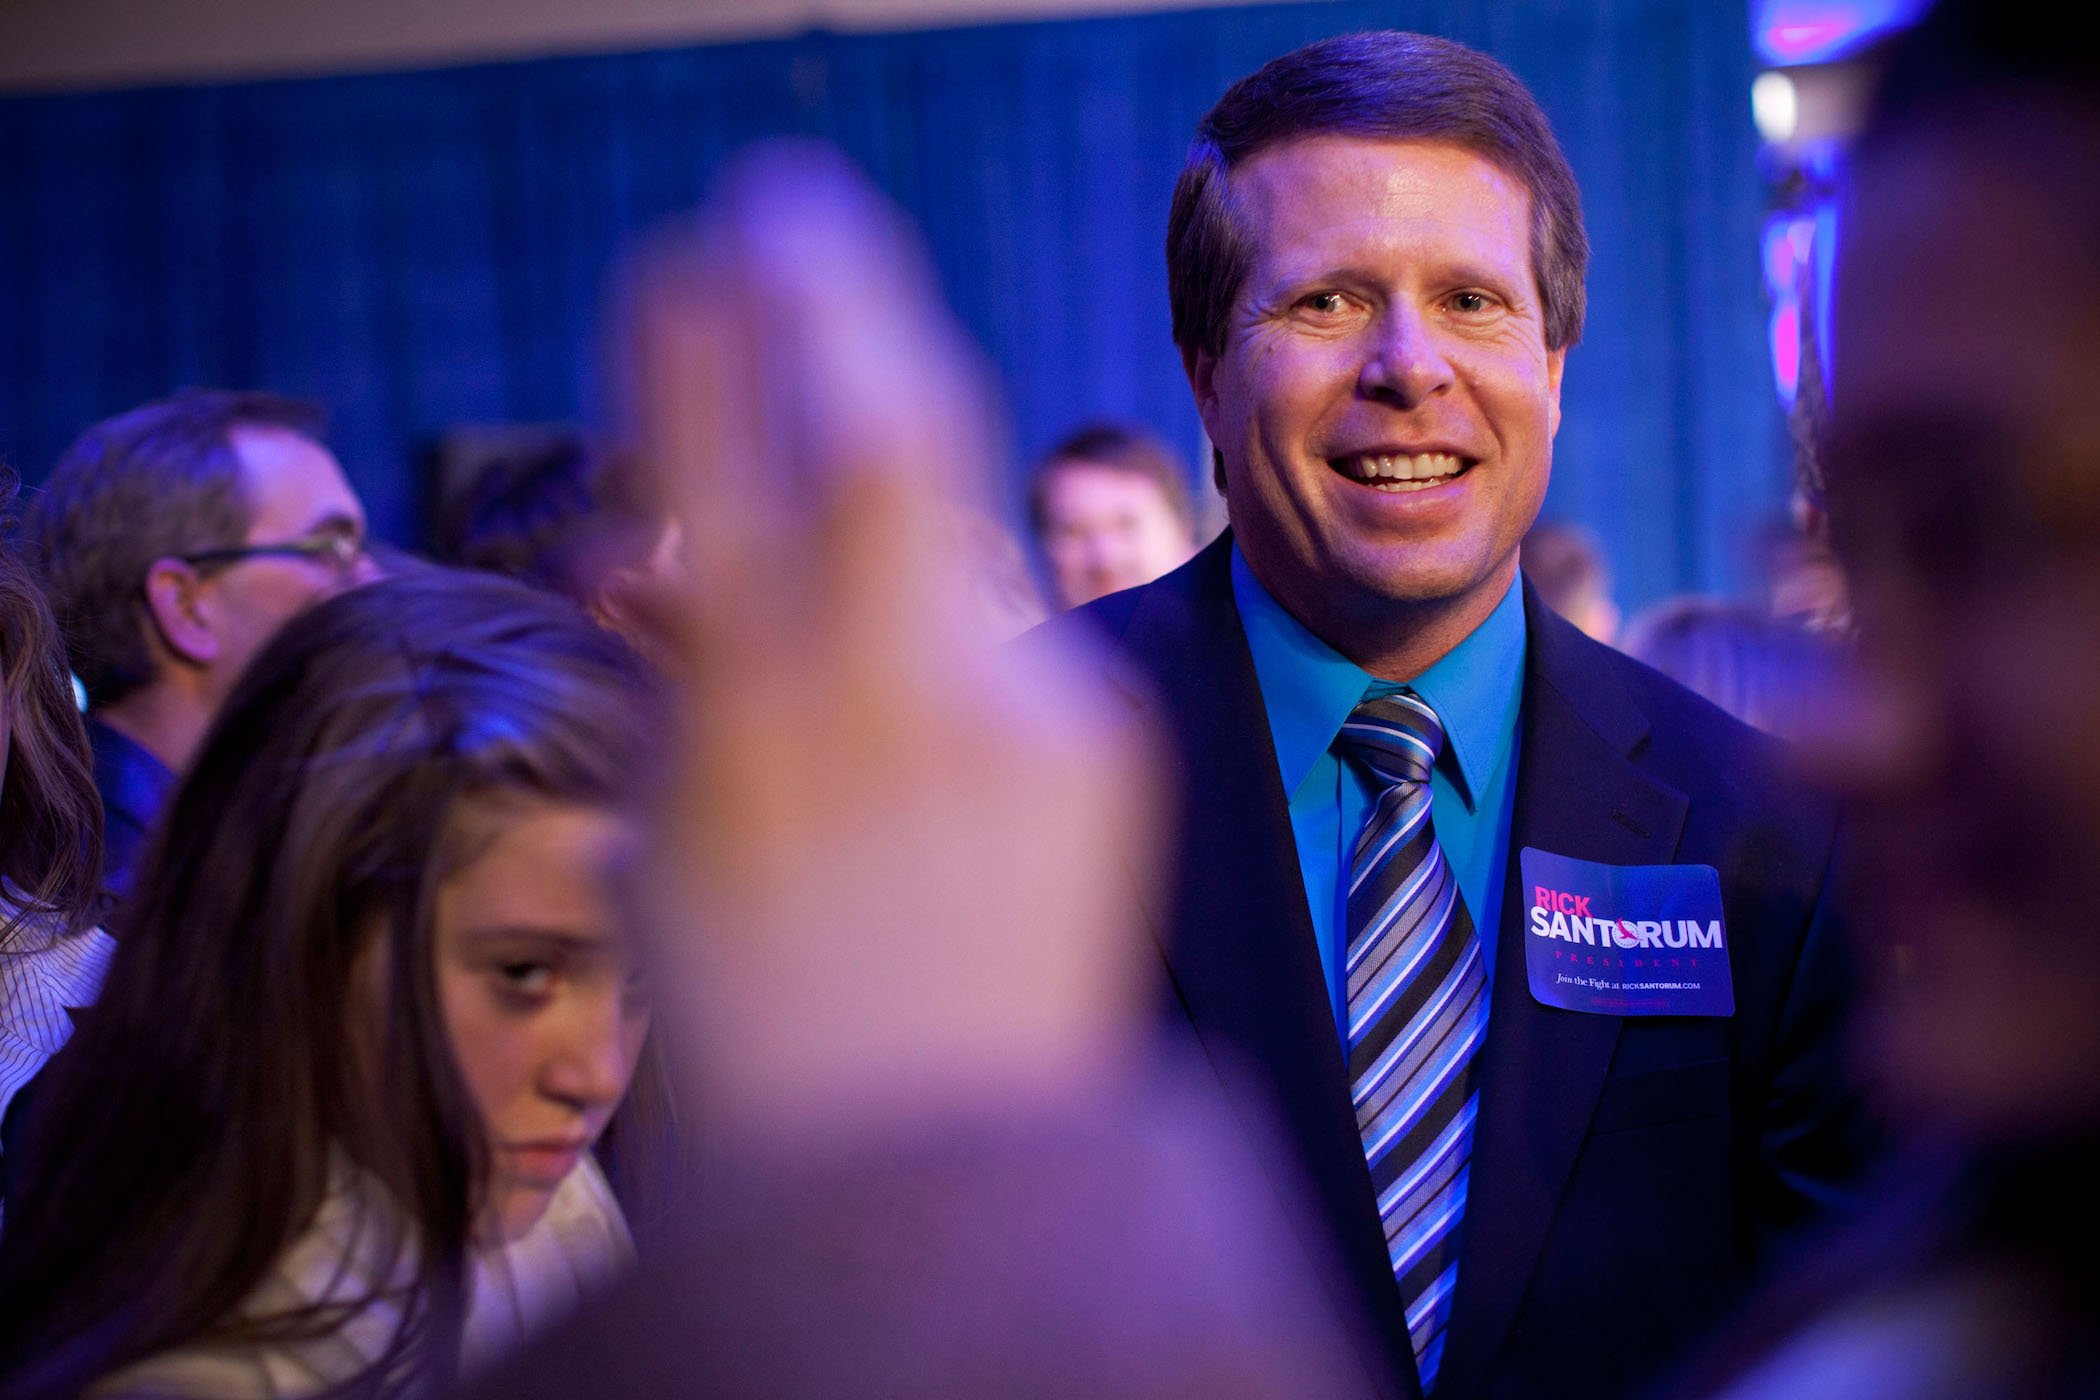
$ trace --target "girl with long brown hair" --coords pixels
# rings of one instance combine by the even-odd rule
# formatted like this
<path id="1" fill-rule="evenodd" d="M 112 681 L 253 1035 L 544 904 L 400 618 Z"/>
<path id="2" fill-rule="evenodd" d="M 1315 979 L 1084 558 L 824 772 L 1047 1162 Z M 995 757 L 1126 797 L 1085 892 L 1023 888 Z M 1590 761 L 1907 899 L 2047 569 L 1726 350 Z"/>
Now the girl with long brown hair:
<path id="1" fill-rule="evenodd" d="M 103 812 L 94 785 L 85 729 L 74 701 L 59 634 L 42 591 L 14 550 L 13 505 L 18 486 L 12 471 L 0 464 L 0 1113 L 71 1034 L 70 1011 L 93 1001 L 113 946 L 95 923 Z"/>
<path id="2" fill-rule="evenodd" d="M 500 580 L 432 571 L 379 583 L 321 604 L 274 641 L 244 675 L 173 802 L 146 862 L 103 997 L 59 1064 L 26 1134 L 30 1150 L 0 1243 L 0 1389 L 12 1396 L 389 1394 L 440 1384 L 615 1268 L 628 1250 L 626 1227 L 591 1150 L 619 1112 L 613 1174 L 639 1181 L 659 1142 L 643 1125 L 662 1099 L 643 1048 L 649 1013 L 606 882 L 633 837 L 634 786 L 663 730 L 653 680 L 628 647 L 565 604 Z"/>

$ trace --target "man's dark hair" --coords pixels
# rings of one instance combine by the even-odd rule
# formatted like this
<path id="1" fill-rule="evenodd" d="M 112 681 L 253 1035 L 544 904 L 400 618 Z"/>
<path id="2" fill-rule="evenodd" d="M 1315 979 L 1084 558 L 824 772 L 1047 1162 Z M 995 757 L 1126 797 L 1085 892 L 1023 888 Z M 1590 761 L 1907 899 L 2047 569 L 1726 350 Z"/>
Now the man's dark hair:
<path id="1" fill-rule="evenodd" d="M 1194 519 L 1186 470 L 1163 441 L 1144 429 L 1116 423 L 1097 423 L 1083 427 L 1064 438 L 1046 454 L 1031 477 L 1028 494 L 1028 510 L 1031 527 L 1039 541 L 1046 534 L 1048 483 L 1061 468 L 1082 463 L 1107 467 L 1147 479 L 1155 485 L 1178 520 L 1192 527 Z"/>
<path id="2" fill-rule="evenodd" d="M 1271 146 L 1299 137 L 1326 135 L 1447 142 L 1470 150 L 1525 186 L 1531 197 L 1530 259 L 1542 306 L 1546 345 L 1556 350 L 1579 340 L 1584 318 L 1588 247 L 1575 179 L 1542 111 L 1520 80 L 1498 61 L 1457 43 L 1411 32 L 1374 31 L 1325 39 L 1284 55 L 1231 86 L 1201 121 L 1173 196 L 1166 244 L 1174 339 L 1187 364 L 1199 353 L 1222 353 L 1230 313 L 1250 268 L 1251 250 L 1236 220 L 1228 177 L 1239 165 Z"/>
<path id="3" fill-rule="evenodd" d="M 52 607 L 65 636 L 69 661 L 94 706 L 113 704 L 156 679 L 142 588 L 155 560 L 241 544 L 252 521 L 231 436 L 238 427 L 282 428 L 318 440 L 325 418 L 315 405 L 265 392 L 188 390 L 102 421 L 87 430 L 61 457 L 25 515 Z"/>

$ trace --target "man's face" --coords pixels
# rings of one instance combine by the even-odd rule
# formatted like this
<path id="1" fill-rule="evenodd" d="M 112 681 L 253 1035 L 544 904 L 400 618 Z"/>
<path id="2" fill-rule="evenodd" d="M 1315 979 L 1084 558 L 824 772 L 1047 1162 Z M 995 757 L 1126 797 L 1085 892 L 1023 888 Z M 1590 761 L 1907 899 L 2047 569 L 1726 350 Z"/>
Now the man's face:
<path id="1" fill-rule="evenodd" d="M 1151 581 L 1186 561 L 1192 551 L 1191 531 L 1150 477 L 1110 465 L 1073 461 L 1058 464 L 1044 480 L 1042 542 L 1062 607 L 1075 607 L 1106 594 Z"/>
<path id="2" fill-rule="evenodd" d="M 1901 141 L 1863 168 L 1839 274 L 1830 477 L 1833 524 L 1849 564 L 1861 637 L 1861 698 L 1826 756 L 1860 801 L 1863 845 L 1879 902 L 1867 927 L 1901 973 L 1900 991 L 1880 1008 L 1877 1045 L 1899 1088 L 1937 1113 L 1997 1131 L 2100 1120 L 2099 938 L 2093 937 L 2092 880 L 2100 858 L 2100 516 L 2100 280 L 2084 242 L 2061 212 L 2062 187 L 2032 179 L 2007 155 L 2033 143 L 2033 132 Z"/>
<path id="3" fill-rule="evenodd" d="M 312 440 L 288 429 L 241 425 L 229 438 L 240 463 L 243 496 L 253 519 L 241 543 L 252 546 L 302 541 L 330 534 L 343 534 L 363 542 L 366 527 L 363 509 L 332 454 Z M 376 576 L 370 560 L 362 555 L 354 566 L 345 569 L 330 559 L 268 554 L 242 559 L 215 570 L 204 584 L 215 593 L 214 609 L 221 645 L 217 666 L 227 688 L 288 618 L 315 602 Z"/>
<path id="4" fill-rule="evenodd" d="M 1253 252 L 1250 271 L 1232 314 L 1221 356 L 1198 355 L 1191 374 L 1203 422 L 1224 460 L 1227 496 L 1236 538 L 1255 574 L 1283 605 L 1347 655 L 1421 604 L 1456 604 L 1485 616 L 1515 575 L 1519 543 L 1543 502 L 1558 419 L 1563 350 L 1549 351 L 1529 250 L 1530 194 L 1495 165 L 1454 144 L 1323 135 L 1292 140 L 1255 155 L 1230 176 L 1237 223 Z"/>

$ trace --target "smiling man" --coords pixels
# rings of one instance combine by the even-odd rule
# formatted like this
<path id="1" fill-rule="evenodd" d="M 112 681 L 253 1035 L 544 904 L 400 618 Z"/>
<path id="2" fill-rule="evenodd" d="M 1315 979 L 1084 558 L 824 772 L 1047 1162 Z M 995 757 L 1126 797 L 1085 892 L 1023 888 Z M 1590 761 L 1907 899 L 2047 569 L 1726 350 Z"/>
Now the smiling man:
<path id="1" fill-rule="evenodd" d="M 1540 605 L 1519 577 L 1518 550 L 1547 490 L 1564 370 L 1582 325 L 1586 243 L 1574 177 L 1533 98 L 1501 64 L 1459 45 L 1419 35 L 1371 32 L 1320 42 L 1279 59 L 1232 87 L 1201 123 L 1173 201 L 1167 245 L 1175 331 L 1228 503 L 1232 530 L 1181 570 L 1078 612 L 1128 657 L 1132 696 L 1177 742 L 1184 823 L 1176 888 L 1150 911 L 1172 981 L 1172 1021 L 1192 1028 L 1248 1118 L 1282 1122 L 1306 1190 L 1311 1249 L 1334 1262 L 1365 1328 L 1364 1365 L 1390 1393 L 1446 1396 L 1623 1395 L 1720 1314 L 1780 1232 L 1829 1202 L 1857 1169 L 1862 1133 L 1838 1052 L 1849 979 L 1826 896 L 1838 826 L 1832 806 L 1781 786 L 1772 744 L 1656 674 L 1590 641 Z M 1722 929 L 1719 951 L 1652 947 L 1617 930 L 1670 927 L 1671 917 Z M 1530 921 L 1533 903 L 1614 916 Z"/>
<path id="2" fill-rule="evenodd" d="M 51 602 L 66 637 L 70 663 L 86 690 L 97 783 L 105 805 L 105 885 L 120 895 L 157 811 L 249 659 L 294 615 L 312 603 L 377 574 L 365 547 L 364 508 L 319 436 L 321 413 L 308 404 L 266 393 L 192 390 L 123 413 L 90 427 L 59 460 L 28 513 Z"/>

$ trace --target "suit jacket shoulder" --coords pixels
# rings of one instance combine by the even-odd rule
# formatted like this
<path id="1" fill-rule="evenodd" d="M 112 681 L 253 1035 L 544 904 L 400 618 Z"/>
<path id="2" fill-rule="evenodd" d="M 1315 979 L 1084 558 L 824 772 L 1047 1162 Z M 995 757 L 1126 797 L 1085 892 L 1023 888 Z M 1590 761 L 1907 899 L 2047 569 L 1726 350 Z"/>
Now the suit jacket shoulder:
<path id="1" fill-rule="evenodd" d="M 1668 676 L 1585 635 L 1544 605 L 1525 583 L 1530 647 L 1528 683 L 1551 687 L 1608 742 L 1624 744 L 1631 759 L 1707 800 L 1749 812 L 1766 808 L 1828 833 L 1837 813 L 1834 800 L 1801 784 L 1792 776 L 1793 756 L 1788 743 L 1746 724 Z"/>

